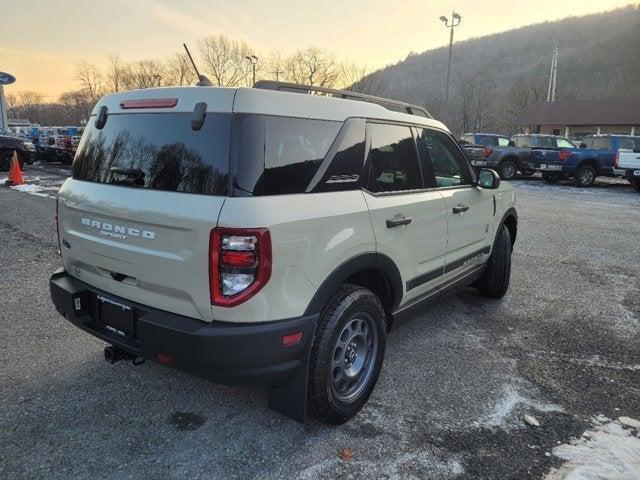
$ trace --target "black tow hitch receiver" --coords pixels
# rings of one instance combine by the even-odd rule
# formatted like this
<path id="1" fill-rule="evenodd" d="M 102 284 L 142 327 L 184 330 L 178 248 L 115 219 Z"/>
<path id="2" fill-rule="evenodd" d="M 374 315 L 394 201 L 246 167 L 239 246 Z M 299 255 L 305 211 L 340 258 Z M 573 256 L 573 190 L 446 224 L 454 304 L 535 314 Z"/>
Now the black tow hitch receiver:
<path id="1" fill-rule="evenodd" d="M 130 353 L 114 346 L 109 346 L 104 348 L 104 358 L 108 363 L 113 364 L 121 360 L 131 360 L 134 365 L 139 365 L 144 363 L 145 359 L 141 357 L 137 357 Z"/>

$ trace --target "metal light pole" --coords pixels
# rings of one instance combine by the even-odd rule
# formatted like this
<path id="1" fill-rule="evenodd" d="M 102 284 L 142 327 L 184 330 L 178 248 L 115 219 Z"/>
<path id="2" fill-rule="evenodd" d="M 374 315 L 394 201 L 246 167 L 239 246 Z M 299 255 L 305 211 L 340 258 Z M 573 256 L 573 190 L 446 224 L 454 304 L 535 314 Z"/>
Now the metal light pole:
<path id="1" fill-rule="evenodd" d="M 258 61 L 258 57 L 254 55 L 249 55 L 245 57 L 248 60 L 252 66 L 253 80 L 253 84 L 257 83 L 256 82 L 256 65 Z"/>
<path id="2" fill-rule="evenodd" d="M 447 68 L 446 83 L 445 92 L 444 109 L 445 113 L 447 112 L 449 95 L 450 77 L 452 55 L 452 51 L 454 34 L 454 28 L 461 23 L 461 16 L 454 11 L 452 14 L 451 23 L 446 16 L 440 16 L 439 19 L 444 23 L 447 28 L 450 28 L 450 38 L 448 58 Z"/>

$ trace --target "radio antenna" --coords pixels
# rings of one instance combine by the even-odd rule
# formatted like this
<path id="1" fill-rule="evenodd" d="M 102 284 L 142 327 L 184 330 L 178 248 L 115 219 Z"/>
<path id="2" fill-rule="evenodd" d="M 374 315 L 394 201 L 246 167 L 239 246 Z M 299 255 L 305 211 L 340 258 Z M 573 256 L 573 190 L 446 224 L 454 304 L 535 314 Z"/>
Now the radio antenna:
<path id="1" fill-rule="evenodd" d="M 187 46 L 186 43 L 182 43 L 187 54 L 195 72 L 197 76 L 198 80 L 197 86 L 213 86 L 212 82 L 204 75 L 200 74 Z"/>

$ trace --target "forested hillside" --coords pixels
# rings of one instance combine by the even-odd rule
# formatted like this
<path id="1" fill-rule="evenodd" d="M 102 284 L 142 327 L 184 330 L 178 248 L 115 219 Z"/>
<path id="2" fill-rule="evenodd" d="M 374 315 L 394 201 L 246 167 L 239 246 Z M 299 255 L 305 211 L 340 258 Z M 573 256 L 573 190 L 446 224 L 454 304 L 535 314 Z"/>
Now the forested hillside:
<path id="1" fill-rule="evenodd" d="M 426 106 L 437 118 L 443 118 L 455 132 L 478 130 L 512 133 L 515 129 L 514 119 L 528 104 L 547 98 L 547 85 L 554 44 L 559 46 L 556 100 L 628 97 L 640 97 L 640 6 L 636 5 L 599 14 L 567 18 L 559 21 L 537 24 L 497 34 L 454 43 L 449 107 L 445 113 L 443 105 L 448 46 L 420 53 L 410 53 L 405 60 L 372 73 L 353 88 L 371 92 Z"/>

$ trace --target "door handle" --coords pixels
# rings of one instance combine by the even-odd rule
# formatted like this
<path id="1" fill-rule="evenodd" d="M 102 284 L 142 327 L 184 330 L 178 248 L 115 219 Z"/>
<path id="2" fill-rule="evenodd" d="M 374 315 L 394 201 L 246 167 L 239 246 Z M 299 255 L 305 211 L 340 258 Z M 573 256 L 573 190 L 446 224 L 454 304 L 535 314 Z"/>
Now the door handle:
<path id="1" fill-rule="evenodd" d="M 392 228 L 400 226 L 409 225 L 412 221 L 412 219 L 401 214 L 396 214 L 392 219 L 388 219 L 386 220 L 386 224 L 387 228 Z"/>
<path id="2" fill-rule="evenodd" d="M 467 205 L 459 205 L 454 207 L 453 208 L 453 213 L 456 214 L 462 213 L 467 211 L 469 210 L 469 206 Z"/>

